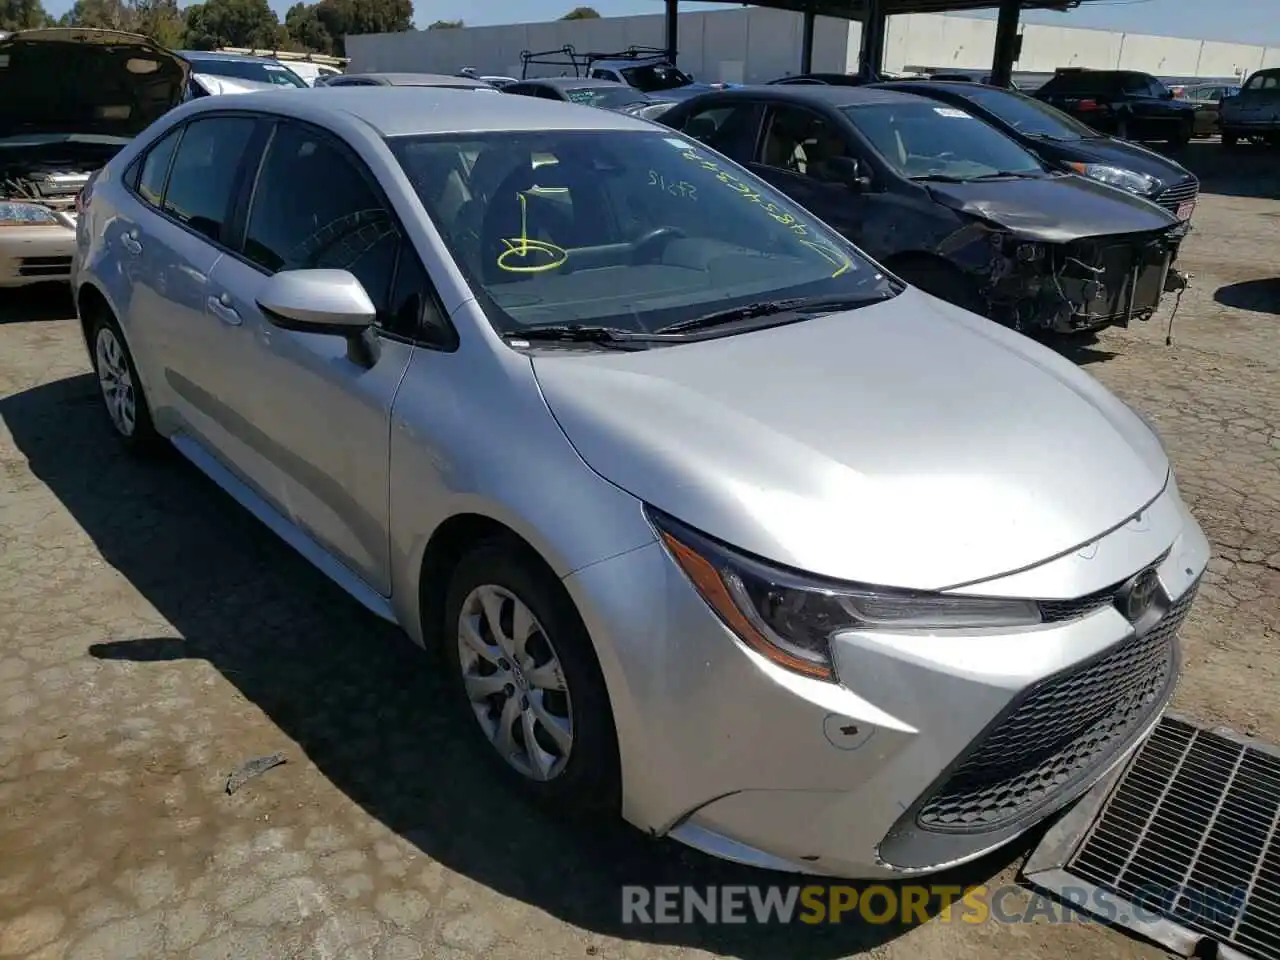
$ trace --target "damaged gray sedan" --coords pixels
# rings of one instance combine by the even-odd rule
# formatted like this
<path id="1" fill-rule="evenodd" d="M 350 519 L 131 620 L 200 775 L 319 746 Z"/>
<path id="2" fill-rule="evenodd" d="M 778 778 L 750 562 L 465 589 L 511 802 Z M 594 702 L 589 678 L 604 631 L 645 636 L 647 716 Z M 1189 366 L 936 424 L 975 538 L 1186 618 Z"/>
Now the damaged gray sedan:
<path id="1" fill-rule="evenodd" d="M 660 121 L 698 139 L 760 175 L 831 225 L 898 276 L 929 293 L 1024 332 L 1080 333 L 1151 318 L 1165 293 L 1183 289 L 1187 280 L 1173 265 L 1188 226 L 1152 202 L 1087 178 L 1052 170 L 1012 139 L 962 109 L 910 94 L 854 87 L 770 86 L 709 93 L 676 106 Z"/>

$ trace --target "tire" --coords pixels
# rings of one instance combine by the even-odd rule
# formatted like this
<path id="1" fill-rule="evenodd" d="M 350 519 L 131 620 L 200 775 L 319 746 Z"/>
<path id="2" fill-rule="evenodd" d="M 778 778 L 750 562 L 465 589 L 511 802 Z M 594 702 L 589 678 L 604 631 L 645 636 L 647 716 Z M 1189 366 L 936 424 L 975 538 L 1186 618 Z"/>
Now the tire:
<path id="1" fill-rule="evenodd" d="M 162 448 L 164 442 L 156 430 L 135 364 L 118 322 L 108 311 L 100 310 L 91 322 L 90 356 L 108 420 L 117 437 L 128 452 L 137 455 L 150 455 Z"/>
<path id="2" fill-rule="evenodd" d="M 944 260 L 928 258 L 908 258 L 887 264 L 890 269 L 909 284 L 931 295 L 983 317 L 989 316 L 989 307 L 983 300 L 976 284 L 960 270 Z"/>
<path id="3" fill-rule="evenodd" d="M 1175 134 L 1169 140 L 1170 145 L 1176 148 L 1180 148 L 1188 146 L 1195 135 L 1194 121 L 1190 120 L 1181 120 L 1178 124 Z"/>
<path id="4" fill-rule="evenodd" d="M 620 811 L 620 769 L 616 734 L 605 683 L 589 636 L 563 586 L 548 569 L 521 544 L 504 540 L 485 541 L 463 557 L 453 572 L 444 607 L 443 653 L 459 705 L 473 731 L 484 740 L 482 750 L 497 771 L 512 787 L 551 812 L 617 816 Z M 523 663 L 512 657 L 511 637 L 518 603 L 532 616 Z M 504 706 L 512 735 L 504 750 L 498 738 Z M 485 610 L 496 608 L 503 637 L 500 641 Z M 531 725 L 537 750 L 528 750 L 528 735 Z M 464 618 L 474 626 L 469 643 Z"/>
<path id="5" fill-rule="evenodd" d="M 1229 149 L 1236 149 L 1239 145 L 1239 138 L 1237 134 L 1233 132 L 1223 131 L 1221 135 L 1221 142 L 1224 148 Z"/>

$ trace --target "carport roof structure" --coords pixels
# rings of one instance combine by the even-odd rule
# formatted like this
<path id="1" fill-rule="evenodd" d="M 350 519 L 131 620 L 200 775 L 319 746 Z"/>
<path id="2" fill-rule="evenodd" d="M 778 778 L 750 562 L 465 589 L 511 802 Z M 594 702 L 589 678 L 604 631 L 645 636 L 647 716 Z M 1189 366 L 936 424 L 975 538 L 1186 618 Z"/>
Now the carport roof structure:
<path id="1" fill-rule="evenodd" d="M 1018 27 L 1021 11 L 1034 9 L 1068 11 L 1088 2 L 1103 2 L 1103 0 L 755 0 L 747 5 L 738 0 L 708 0 L 706 1 L 793 11 L 805 14 L 801 72 L 811 72 L 812 66 L 814 19 L 820 15 L 862 21 L 860 72 L 870 80 L 878 74 L 883 57 L 886 18 L 892 15 L 916 13 L 939 13 L 995 9 L 999 11 L 993 58 L 992 83 L 1007 86 L 1019 51 Z M 678 0 L 664 0 L 666 15 L 666 47 L 673 60 L 678 50 Z"/>

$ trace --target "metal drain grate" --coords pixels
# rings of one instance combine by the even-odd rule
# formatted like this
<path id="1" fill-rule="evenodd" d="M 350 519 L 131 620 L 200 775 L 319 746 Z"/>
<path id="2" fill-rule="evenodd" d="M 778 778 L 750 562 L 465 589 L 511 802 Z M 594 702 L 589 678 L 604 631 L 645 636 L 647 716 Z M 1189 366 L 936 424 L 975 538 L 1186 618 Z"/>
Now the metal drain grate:
<path id="1" fill-rule="evenodd" d="M 1024 868 L 1025 879 L 1100 919 L 1130 928 L 1187 957 L 1195 953 L 1204 939 L 1216 946 L 1220 957 L 1280 960 L 1280 750 L 1224 730 L 1208 730 L 1182 717 L 1164 716 L 1131 761 L 1085 796 L 1081 803 L 1049 831 Z"/>

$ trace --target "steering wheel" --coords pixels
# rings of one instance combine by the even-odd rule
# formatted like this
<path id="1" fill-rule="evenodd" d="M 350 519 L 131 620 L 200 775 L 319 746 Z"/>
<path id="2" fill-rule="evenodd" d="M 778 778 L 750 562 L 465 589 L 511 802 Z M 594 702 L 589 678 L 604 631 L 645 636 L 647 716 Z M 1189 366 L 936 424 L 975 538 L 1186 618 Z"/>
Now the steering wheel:
<path id="1" fill-rule="evenodd" d="M 632 242 L 631 247 L 631 259 L 633 264 L 650 262 L 660 257 L 667 244 L 673 240 L 686 238 L 687 234 L 681 229 L 671 226 L 661 226 L 649 230 Z"/>

